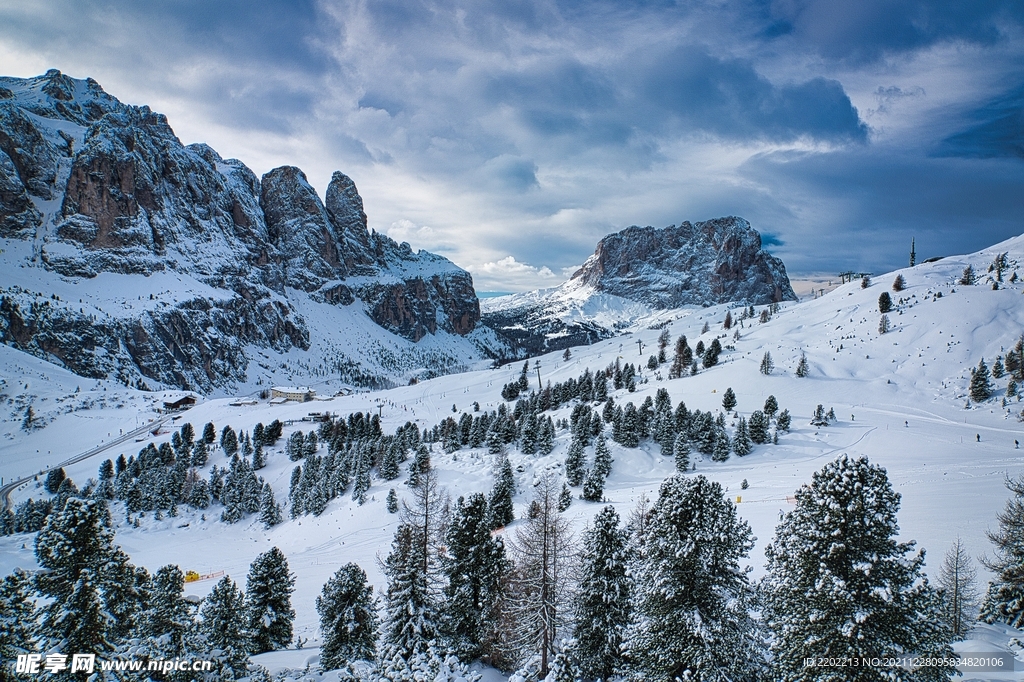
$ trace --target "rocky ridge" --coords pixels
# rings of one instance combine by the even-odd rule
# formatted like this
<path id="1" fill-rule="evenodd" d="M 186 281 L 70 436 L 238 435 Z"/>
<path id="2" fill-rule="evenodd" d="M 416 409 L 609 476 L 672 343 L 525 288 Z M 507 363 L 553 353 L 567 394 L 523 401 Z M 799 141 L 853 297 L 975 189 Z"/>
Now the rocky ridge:
<path id="1" fill-rule="evenodd" d="M 385 331 L 413 344 L 437 333 L 463 337 L 474 332 L 480 315 L 471 275 L 440 256 L 412 249 L 368 229 L 361 198 L 351 178 L 336 171 L 322 201 L 299 168 L 279 167 L 259 178 L 239 160 L 223 159 L 207 144 L 182 145 L 163 115 L 119 102 L 91 79 L 77 80 L 53 70 L 35 79 L 0 78 L 0 238 L 8 243 L 4 269 L 11 275 L 0 279 L 0 340 L 89 377 L 115 377 L 134 386 L 166 385 L 208 392 L 247 381 L 254 348 L 309 351 L 318 320 L 304 318 L 295 308 L 309 301 L 344 310 L 344 320 L 368 319 Z M 119 285 L 149 291 L 155 275 L 171 276 L 181 283 L 130 306 L 126 297 L 118 313 L 72 304 L 60 286 L 117 276 Z M 449 355 L 432 367 L 436 354 L 411 354 L 408 362 L 362 369 L 359 349 L 350 348 L 350 358 L 331 358 L 332 369 L 358 383 L 382 383 L 413 370 L 441 371 L 455 362 Z M 47 281 L 55 284 L 51 292 L 39 291 Z"/>
<path id="2" fill-rule="evenodd" d="M 483 321 L 514 349 L 530 355 L 596 341 L 611 336 L 631 321 L 662 310 L 694 306 L 707 306 L 730 302 L 748 305 L 759 305 L 796 299 L 782 261 L 763 249 L 759 233 L 743 218 L 726 217 L 695 223 L 686 222 L 660 229 L 632 226 L 600 240 L 593 255 L 562 286 L 548 291 L 494 299 L 485 303 Z"/>

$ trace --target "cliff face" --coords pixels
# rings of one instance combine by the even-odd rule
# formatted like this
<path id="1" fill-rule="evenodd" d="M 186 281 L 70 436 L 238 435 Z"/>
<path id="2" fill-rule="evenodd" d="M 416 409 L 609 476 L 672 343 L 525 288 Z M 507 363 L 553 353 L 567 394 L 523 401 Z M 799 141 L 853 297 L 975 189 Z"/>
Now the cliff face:
<path id="1" fill-rule="evenodd" d="M 224 160 L 208 145 L 182 145 L 162 114 L 120 103 L 92 80 L 75 80 L 55 70 L 33 79 L 0 78 L 0 237 L 22 243 L 27 258 L 17 266 L 37 268 L 66 280 L 92 280 L 106 275 L 169 276 L 194 283 L 188 291 L 167 289 L 153 302 L 116 315 L 102 315 L 51 296 L 46 306 L 12 280 L 0 278 L 0 341 L 59 362 L 86 376 L 117 376 L 138 386 L 153 382 L 204 391 L 244 379 L 250 356 L 247 345 L 281 351 L 309 348 L 311 323 L 294 310 L 303 298 L 335 306 L 359 306 L 377 325 L 412 342 L 442 331 L 462 336 L 473 331 L 480 316 L 471 276 L 440 256 L 412 250 L 368 229 L 361 199 L 352 179 L 337 171 L 326 191 L 326 207 L 299 168 L 287 166 L 272 170 L 260 179 L 238 160 Z"/>
<path id="2" fill-rule="evenodd" d="M 782 261 L 762 250 L 760 236 L 747 221 L 737 217 L 726 217 L 692 224 L 688 222 L 662 229 L 631 227 L 601 239 L 595 252 L 573 276 L 570 281 L 590 286 L 596 290 L 647 304 L 656 309 L 676 308 L 686 305 L 710 305 L 728 302 L 739 302 L 756 305 L 796 299 Z"/>
<path id="3" fill-rule="evenodd" d="M 796 298 L 782 262 L 762 249 L 760 236 L 743 218 L 727 217 L 692 224 L 688 222 L 664 228 L 631 227 L 601 239 L 595 251 L 569 281 L 556 289 L 488 301 L 482 321 L 513 349 L 531 355 L 594 342 L 614 335 L 620 327 L 658 310 L 692 306 L 706 306 L 730 302 L 759 305 Z"/>

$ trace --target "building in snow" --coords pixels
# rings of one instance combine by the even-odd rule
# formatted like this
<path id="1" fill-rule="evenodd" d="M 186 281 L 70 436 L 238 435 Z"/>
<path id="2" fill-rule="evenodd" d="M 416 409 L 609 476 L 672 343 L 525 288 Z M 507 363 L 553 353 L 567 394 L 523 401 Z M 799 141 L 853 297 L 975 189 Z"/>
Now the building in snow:
<path id="1" fill-rule="evenodd" d="M 288 400 L 299 402 L 307 402 L 315 399 L 315 391 L 307 387 L 272 387 L 271 394 L 272 399 L 281 398 Z"/>

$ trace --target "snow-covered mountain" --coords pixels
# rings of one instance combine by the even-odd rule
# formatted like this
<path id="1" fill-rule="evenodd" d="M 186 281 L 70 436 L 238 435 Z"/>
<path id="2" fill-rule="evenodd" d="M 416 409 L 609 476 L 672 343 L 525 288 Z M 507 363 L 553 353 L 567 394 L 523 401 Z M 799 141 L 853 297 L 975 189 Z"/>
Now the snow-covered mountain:
<path id="1" fill-rule="evenodd" d="M 487 330 L 476 331 L 480 311 L 470 275 L 443 257 L 411 248 L 368 230 L 361 199 L 351 178 L 335 172 L 323 203 L 300 169 L 280 166 L 258 179 L 241 161 L 222 158 L 206 144 L 182 145 L 162 114 L 119 102 L 92 79 L 76 80 L 53 69 L 37 79 L 0 78 L 0 340 L 90 378 L 112 378 L 132 386 L 188 388 L 205 392 L 236 390 L 277 381 L 315 382 L 331 378 L 338 384 L 382 385 L 464 368 L 483 357 L 480 346 L 494 340 Z"/>
<path id="2" fill-rule="evenodd" d="M 530 355 L 593 342 L 611 336 L 638 318 L 650 316 L 657 311 L 693 306 L 704 307 L 728 302 L 754 305 L 797 300 L 781 260 L 763 250 L 759 233 L 740 217 L 723 218 L 660 228 L 633 226 L 602 238 L 592 256 L 561 287 L 486 300 L 482 303 L 483 323 L 493 328 L 509 345 Z"/>

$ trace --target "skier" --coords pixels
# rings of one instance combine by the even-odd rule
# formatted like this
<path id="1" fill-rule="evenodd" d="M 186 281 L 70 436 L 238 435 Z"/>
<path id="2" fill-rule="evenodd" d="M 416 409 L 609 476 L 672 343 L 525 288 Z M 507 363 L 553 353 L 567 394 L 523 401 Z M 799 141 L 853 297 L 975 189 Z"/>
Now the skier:
<path id="1" fill-rule="evenodd" d="M 980 433 L 978 434 L 976 434 L 976 441 L 979 442 L 980 442 Z"/>

